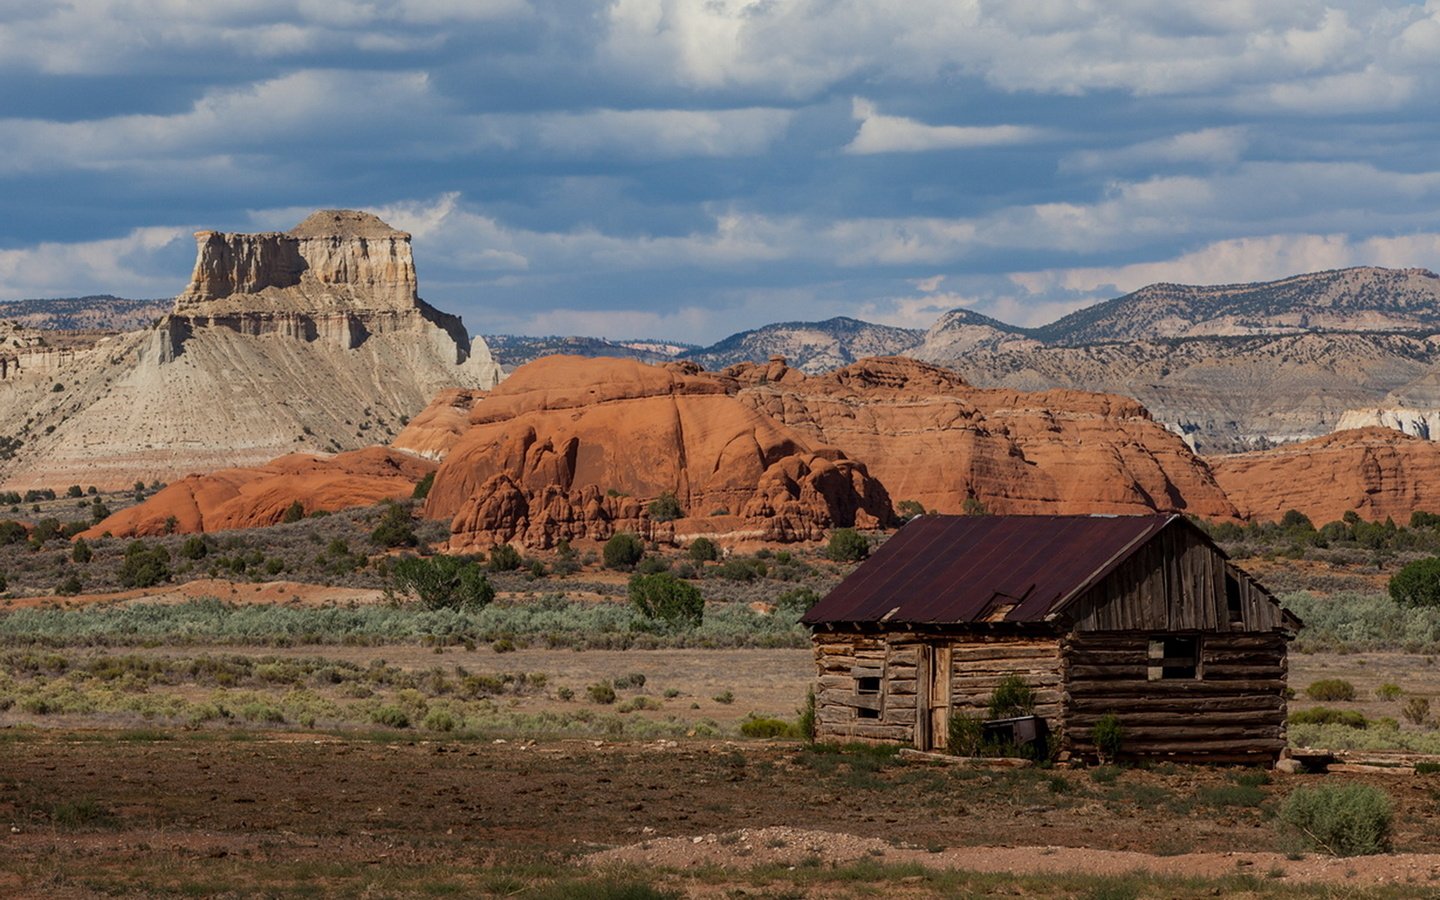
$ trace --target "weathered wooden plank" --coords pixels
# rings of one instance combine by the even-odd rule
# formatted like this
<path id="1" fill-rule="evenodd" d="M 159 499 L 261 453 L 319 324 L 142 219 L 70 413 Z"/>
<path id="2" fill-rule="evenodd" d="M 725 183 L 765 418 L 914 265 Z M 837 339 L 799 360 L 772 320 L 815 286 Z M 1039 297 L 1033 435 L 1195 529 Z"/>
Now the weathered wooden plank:
<path id="1" fill-rule="evenodd" d="M 1067 688 L 1072 697 L 1094 696 L 1130 697 L 1138 700 L 1156 697 L 1195 695 L 1218 695 L 1248 693 L 1282 693 L 1286 686 L 1284 680 L 1227 680 L 1219 681 L 1191 680 L 1164 680 L 1149 682 L 1090 681 L 1072 678 Z"/>

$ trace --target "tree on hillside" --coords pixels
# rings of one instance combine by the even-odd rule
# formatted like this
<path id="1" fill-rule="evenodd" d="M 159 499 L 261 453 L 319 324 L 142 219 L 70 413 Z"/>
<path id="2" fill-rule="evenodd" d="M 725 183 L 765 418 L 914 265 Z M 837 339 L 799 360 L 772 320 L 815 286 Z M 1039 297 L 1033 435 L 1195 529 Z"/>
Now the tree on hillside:
<path id="1" fill-rule="evenodd" d="M 1398 605 L 1410 607 L 1440 607 L 1440 558 L 1431 557 L 1407 564 L 1390 579 L 1388 586 L 1390 596 Z"/>

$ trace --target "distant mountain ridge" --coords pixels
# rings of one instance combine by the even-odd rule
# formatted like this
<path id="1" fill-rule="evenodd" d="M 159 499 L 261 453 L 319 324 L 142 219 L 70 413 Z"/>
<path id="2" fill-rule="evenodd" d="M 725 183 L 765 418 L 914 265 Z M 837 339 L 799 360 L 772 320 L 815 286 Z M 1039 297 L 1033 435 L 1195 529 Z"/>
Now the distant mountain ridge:
<path id="1" fill-rule="evenodd" d="M 0 320 L 12 322 L 31 329 L 70 331 L 130 331 L 149 326 L 157 319 L 170 311 L 174 300 L 127 299 L 109 295 L 93 295 L 75 298 L 27 299 L 0 303 Z"/>
<path id="2" fill-rule="evenodd" d="M 922 331 L 870 323 L 847 317 L 835 317 L 819 322 L 785 322 L 737 333 L 709 347 L 685 356 L 708 369 L 718 369 L 743 362 L 767 360 L 775 356 L 785 357 L 790 365 L 809 374 L 819 374 L 851 364 L 861 358 L 896 355 L 915 345 L 923 335 Z"/>

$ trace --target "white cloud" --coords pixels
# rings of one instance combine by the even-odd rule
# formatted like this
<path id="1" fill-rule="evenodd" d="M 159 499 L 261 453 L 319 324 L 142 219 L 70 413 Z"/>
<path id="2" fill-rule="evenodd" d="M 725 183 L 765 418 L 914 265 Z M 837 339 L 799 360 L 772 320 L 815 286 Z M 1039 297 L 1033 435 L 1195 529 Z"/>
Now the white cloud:
<path id="1" fill-rule="evenodd" d="M 1353 238 L 1346 234 L 1277 234 L 1218 241 L 1173 258 L 1114 266 L 1068 268 L 1011 274 L 1011 280 L 1034 296 L 1062 291 L 1122 294 L 1156 282 L 1195 284 L 1239 283 L 1272 280 L 1300 273 L 1362 265 L 1377 265 L 1389 267 L 1437 267 L 1440 263 L 1440 233 L 1422 233 L 1399 237 Z"/>
<path id="2" fill-rule="evenodd" d="M 193 229 L 169 227 L 138 228 L 119 238 L 73 243 L 48 242 L 24 248 L 0 250 L 0 299 L 7 300 L 99 293 L 111 293 L 130 297 L 147 298 L 173 296 L 184 289 L 189 272 L 166 271 L 156 263 L 160 257 L 173 257 L 184 248 L 193 248 Z"/>
<path id="3" fill-rule="evenodd" d="M 791 110 L 771 108 L 743 108 L 718 110 L 652 109 L 623 110 L 603 109 L 577 113 L 558 113 L 523 115 L 482 115 L 473 119 L 476 144 L 516 150 L 539 148 L 562 156 L 622 155 L 629 158 L 659 159 L 663 158 L 754 155 L 764 152 L 783 135 L 793 115 Z"/>
<path id="4" fill-rule="evenodd" d="M 861 124 L 858 132 L 845 151 L 854 154 L 869 154 L 975 148 L 1024 143 L 1040 139 L 1044 134 L 1043 129 L 1013 125 L 970 126 L 930 125 L 909 118 L 881 115 L 870 101 L 857 97 L 853 101 L 853 115 Z"/>
<path id="5" fill-rule="evenodd" d="M 1103 171 L 1170 166 L 1180 164 L 1200 164 L 1217 167 L 1233 165 L 1239 161 L 1250 144 L 1250 135 L 1245 127 L 1215 127 L 1180 133 L 1111 150 L 1086 150 L 1076 152 L 1062 160 L 1062 170 Z"/>

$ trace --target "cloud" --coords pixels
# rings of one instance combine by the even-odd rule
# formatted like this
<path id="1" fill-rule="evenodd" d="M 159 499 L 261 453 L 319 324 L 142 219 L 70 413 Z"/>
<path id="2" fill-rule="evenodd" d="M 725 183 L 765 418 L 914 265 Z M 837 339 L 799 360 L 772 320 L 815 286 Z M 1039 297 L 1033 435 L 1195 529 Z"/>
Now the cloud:
<path id="1" fill-rule="evenodd" d="M 925 124 L 909 118 L 880 115 L 870 101 L 858 97 L 853 99 L 853 115 L 861 124 L 855 137 L 845 148 L 846 153 L 867 154 L 925 151 L 1000 146 L 1035 141 L 1044 135 L 1043 129 L 1014 125 L 966 126 L 938 126 Z"/>
<path id="2" fill-rule="evenodd" d="M 46 242 L 31 247 L 0 250 L 0 300 L 16 300 L 40 297 L 84 295 L 94 293 L 113 293 L 129 297 L 152 298 L 176 295 L 185 288 L 189 270 L 177 270 L 172 263 L 183 254 L 194 254 L 193 228 L 149 227 L 133 230 L 123 237 L 85 242 L 67 243 Z"/>
<path id="3" fill-rule="evenodd" d="M 1217 284 L 1273 280 L 1301 273 L 1362 265 L 1394 267 L 1434 266 L 1440 258 L 1440 233 L 1425 233 L 1396 237 L 1374 237 L 1357 239 L 1345 234 L 1279 234 L 1219 241 L 1173 258 L 1116 266 L 1086 267 L 1015 273 L 1010 278 L 1031 294 L 1044 295 L 1058 291 L 1127 293 L 1152 283 Z"/>
<path id="4" fill-rule="evenodd" d="M 770 107 L 717 110 L 651 109 L 620 110 L 603 109 L 584 112 L 531 115 L 483 115 L 473 119 L 476 144 L 515 150 L 534 148 L 565 157 L 612 155 L 642 159 L 742 156 L 762 153 L 784 134 L 794 112 Z"/>
<path id="5" fill-rule="evenodd" d="M 1060 161 L 1064 171 L 1111 171 L 1198 164 L 1215 167 L 1230 166 L 1240 161 L 1251 142 L 1248 129 L 1239 125 L 1187 131 L 1161 138 L 1148 140 L 1115 149 L 1077 151 Z"/>

